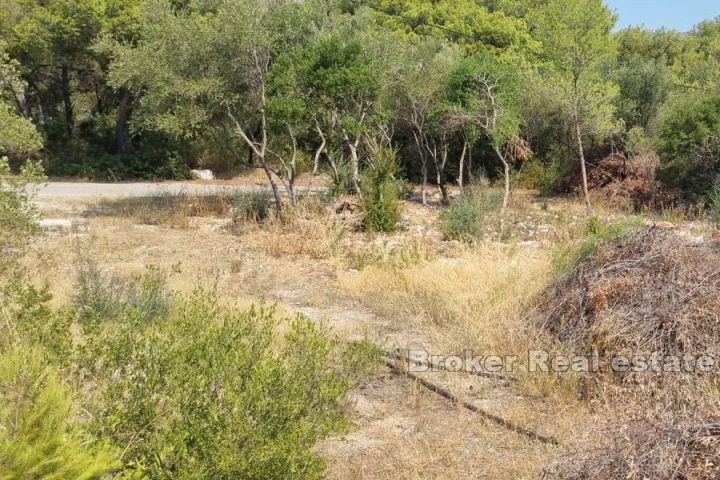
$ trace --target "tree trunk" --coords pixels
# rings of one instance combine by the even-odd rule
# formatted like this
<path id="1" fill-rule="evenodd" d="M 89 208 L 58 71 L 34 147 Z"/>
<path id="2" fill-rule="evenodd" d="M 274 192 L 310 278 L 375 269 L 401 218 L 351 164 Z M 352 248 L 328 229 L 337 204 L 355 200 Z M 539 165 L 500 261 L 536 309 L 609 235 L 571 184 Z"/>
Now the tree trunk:
<path id="1" fill-rule="evenodd" d="M 472 154 L 472 143 L 468 142 L 468 156 L 467 175 L 468 179 L 471 184 L 474 183 L 473 167 Z"/>
<path id="2" fill-rule="evenodd" d="M 463 190 L 463 181 L 464 163 L 468 147 L 468 143 L 466 139 L 463 145 L 463 149 L 460 157 L 459 164 L 459 170 L 458 174 L 457 183 L 461 191 Z"/>
<path id="3" fill-rule="evenodd" d="M 61 67 L 61 80 L 62 94 L 64 106 L 64 109 L 68 139 L 72 139 L 74 131 L 74 116 L 70 86 L 70 73 L 69 68 L 66 64 Z"/>
<path id="4" fill-rule="evenodd" d="M 503 165 L 504 177 L 504 191 L 502 207 L 500 213 L 501 219 L 504 219 L 506 211 L 509 205 L 510 191 L 510 168 L 508 163 L 501 151 L 498 147 L 494 147 L 495 152 L 498 157 Z"/>
<path id="5" fill-rule="evenodd" d="M 579 89 L 577 75 L 574 81 L 575 95 L 573 117 L 577 144 L 581 169 L 583 189 L 584 199 L 588 217 L 592 217 L 594 214 L 591 203 L 588 185 L 586 163 L 582 138 L 581 123 L 579 103 Z"/>
<path id="6" fill-rule="evenodd" d="M 422 182 L 421 191 L 422 205 L 425 206 L 427 205 L 427 182 L 428 178 L 427 159 L 425 149 L 420 139 L 421 132 L 413 131 L 413 134 L 416 144 L 420 158 L 421 164 Z"/>
<path id="7" fill-rule="evenodd" d="M 272 173 L 267 163 L 264 159 L 261 159 L 262 167 L 265 172 L 271 186 L 274 198 L 276 209 L 280 214 L 283 209 L 281 193 L 280 192 L 277 184 L 272 177 Z"/>
<path id="8" fill-rule="evenodd" d="M 353 188 L 355 193 L 359 195 L 361 194 L 359 184 L 360 186 L 359 173 L 359 159 L 357 150 L 358 142 L 353 143 L 349 141 L 348 142 L 351 157 L 352 179 Z"/>
<path id="9" fill-rule="evenodd" d="M 133 101 L 131 92 L 125 88 L 120 88 L 117 93 L 118 102 L 115 133 L 116 133 L 116 150 L 118 154 L 128 154 L 132 148 L 129 127 L 129 121 L 132 108 L 131 106 Z"/>
<path id="10" fill-rule="evenodd" d="M 320 160 L 322 154 L 325 150 L 327 144 L 326 139 L 322 131 L 318 125 L 316 125 L 316 129 L 321 139 L 321 144 L 315 152 L 314 161 L 313 167 L 310 180 L 309 180 L 307 189 L 308 193 L 311 191 L 312 184 L 318 173 Z"/>
<path id="11" fill-rule="evenodd" d="M 438 164 L 437 158 L 435 162 L 436 168 L 436 177 L 439 190 L 441 194 L 441 200 L 443 205 L 449 205 L 449 198 L 446 186 L 445 185 L 445 174 L 444 172 L 447 161 L 448 155 L 448 151 L 449 147 L 446 142 L 443 142 L 441 156 L 441 160 Z"/>
<path id="12" fill-rule="evenodd" d="M 593 217 L 594 213 L 591 203 L 588 185 L 586 162 L 585 158 L 580 125 L 579 121 L 576 116 L 575 123 L 576 137 L 578 149 L 581 168 L 583 192 L 585 203 L 588 217 Z"/>

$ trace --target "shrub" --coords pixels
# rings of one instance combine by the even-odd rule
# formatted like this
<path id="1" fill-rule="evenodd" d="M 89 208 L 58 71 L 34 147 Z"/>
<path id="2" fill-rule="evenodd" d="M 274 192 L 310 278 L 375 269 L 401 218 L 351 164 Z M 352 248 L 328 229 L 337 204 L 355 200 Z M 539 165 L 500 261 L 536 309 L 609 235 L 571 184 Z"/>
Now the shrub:
<path id="1" fill-rule="evenodd" d="M 236 195 L 232 200 L 233 218 L 234 223 L 248 222 L 259 222 L 265 220 L 270 216 L 271 208 L 271 203 L 273 199 L 271 192 L 264 190 L 254 190 L 249 192 L 242 192 Z"/>
<path id="2" fill-rule="evenodd" d="M 324 463 L 312 451 L 319 438 L 345 428 L 341 399 L 352 385 L 353 371 L 340 372 L 330 367 L 347 357 L 350 366 L 367 368 L 367 362 L 358 361 L 359 347 L 341 353 L 322 330 L 303 317 L 279 320 L 273 309 L 261 308 L 242 311 L 220 307 L 214 294 L 198 291 L 178 306 L 177 315 L 151 325 L 144 324 L 131 317 L 108 325 L 89 336 L 79 363 L 87 374 L 98 386 L 92 408 L 94 433 L 125 448 L 125 469 L 147 478 L 210 479 L 231 478 L 321 478 Z"/>
<path id="3" fill-rule="evenodd" d="M 696 94 L 669 102 L 664 111 L 659 133 L 659 152 L 662 162 L 659 178 L 669 186 L 680 188 L 689 200 L 697 200 L 712 187 L 713 175 L 720 165 L 718 161 L 720 149 L 720 143 L 717 139 L 720 135 L 720 95 Z"/>
<path id="4" fill-rule="evenodd" d="M 143 274 L 134 275 L 127 279 L 104 273 L 92 259 L 85 259 L 78 268 L 74 301 L 78 320 L 87 327 L 96 326 L 103 322 L 120 320 L 126 317 L 132 317 L 142 324 L 152 322 L 165 317 L 169 311 L 172 293 L 168 290 L 166 274 L 155 266 L 148 266 Z"/>
<path id="5" fill-rule="evenodd" d="M 551 194 L 565 170 L 562 166 L 560 162 L 554 161 L 549 163 L 534 159 L 531 159 L 523 164 L 522 169 L 518 174 L 517 183 L 520 187 L 536 189 L 542 194 L 547 195 Z"/>
<path id="6" fill-rule="evenodd" d="M 490 192 L 478 189 L 467 189 L 454 204 L 444 209 L 441 213 L 442 230 L 447 238 L 453 240 L 469 240 L 480 239 L 483 233 L 483 229 L 489 219 L 497 213 L 502 203 L 502 194 L 495 192 Z"/>
<path id="7" fill-rule="evenodd" d="M 40 479 L 77 480 L 99 479 L 120 465 L 117 459 L 118 451 L 106 445 L 92 442 L 73 417 L 71 397 L 60 381 L 55 370 L 45 366 L 43 351 L 37 348 L 18 345 L 2 352 L 0 356 L 0 478 L 8 480 Z"/>
<path id="8" fill-rule="evenodd" d="M 363 213 L 362 226 L 367 231 L 390 233 L 395 231 L 401 216 L 402 206 L 400 199 L 400 187 L 397 177 L 399 170 L 396 152 L 387 148 L 379 147 L 369 167 L 366 171 L 361 182 Z"/>
<path id="9" fill-rule="evenodd" d="M 15 265 L 16 260 L 23 254 L 32 237 L 39 232 L 37 211 L 32 201 L 31 185 L 43 181 L 45 177 L 39 164 L 28 162 L 22 168 L 19 175 L 12 175 L 10 169 L 7 158 L 0 156 L 0 274 L 7 273 L 8 269 Z"/>
<path id="10" fill-rule="evenodd" d="M 711 219 L 716 226 L 720 227 L 720 174 L 716 175 L 714 180 L 713 185 L 708 195 L 710 214 Z"/>

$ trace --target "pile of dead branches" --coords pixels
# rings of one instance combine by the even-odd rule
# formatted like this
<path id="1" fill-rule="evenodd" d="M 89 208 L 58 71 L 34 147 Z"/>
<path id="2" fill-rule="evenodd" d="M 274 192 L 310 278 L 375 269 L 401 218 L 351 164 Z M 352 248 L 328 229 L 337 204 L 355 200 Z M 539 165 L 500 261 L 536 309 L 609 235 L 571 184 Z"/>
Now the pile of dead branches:
<path id="1" fill-rule="evenodd" d="M 655 355 L 661 359 L 690 356 L 694 358 L 710 355 L 720 360 L 720 246 L 673 230 L 646 228 L 612 244 L 600 246 L 594 255 L 582 260 L 547 292 L 536 313 L 537 325 L 564 351 L 584 355 L 594 352 L 605 368 L 619 355 L 630 359 Z M 588 428 L 587 438 L 575 443 L 577 448 L 554 466 L 546 477 L 574 480 L 607 479 L 658 479 L 707 480 L 720 478 L 720 364 L 710 371 L 686 370 L 670 371 L 602 369 L 598 372 L 579 373 L 581 391 L 600 418 L 599 424 Z"/>
<path id="2" fill-rule="evenodd" d="M 548 292 L 539 310 L 541 327 L 566 344 L 605 354 L 616 353 L 659 352 L 666 355 L 682 355 L 686 353 L 720 353 L 720 248 L 712 242 L 701 242 L 672 230 L 649 228 L 632 234 L 617 244 L 600 246 L 594 255 L 580 263 Z"/>
<path id="3" fill-rule="evenodd" d="M 613 432 L 603 432 L 597 431 L 596 448 L 561 459 L 547 469 L 545 478 L 560 478 L 566 480 L 621 480 L 632 479 L 715 480 L 720 478 L 720 418 L 674 422 L 662 422 L 632 421 L 627 424 L 613 427 Z M 598 443 L 604 447 L 597 448 Z"/>
<path id="4" fill-rule="evenodd" d="M 588 189 L 598 195 L 604 197 L 607 205 L 619 208 L 632 208 L 638 211 L 652 210 L 675 205 L 678 197 L 677 193 L 664 188 L 656 178 L 656 174 L 659 164 L 659 159 L 657 155 L 652 153 L 643 154 L 628 158 L 623 154 L 614 153 L 593 161 L 588 161 Z M 579 164 L 573 166 L 559 182 L 558 189 L 561 193 L 580 193 L 582 189 L 582 178 Z"/>

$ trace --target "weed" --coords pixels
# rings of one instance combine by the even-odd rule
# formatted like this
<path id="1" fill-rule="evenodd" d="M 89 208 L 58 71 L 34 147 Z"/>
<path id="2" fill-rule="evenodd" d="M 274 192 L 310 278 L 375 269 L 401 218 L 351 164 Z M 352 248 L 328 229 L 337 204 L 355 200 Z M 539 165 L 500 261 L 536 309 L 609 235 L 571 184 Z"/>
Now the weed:
<path id="1" fill-rule="evenodd" d="M 491 221 L 499 210 L 502 200 L 501 194 L 497 192 L 490 192 L 483 189 L 474 188 L 466 190 L 456 202 L 441 212 L 442 231 L 448 239 L 469 241 L 481 239 L 484 227 Z"/>
<path id="2" fill-rule="evenodd" d="M 579 262 L 594 254 L 599 246 L 612 242 L 625 237 L 634 231 L 644 226 L 643 219 L 637 215 L 613 222 L 604 222 L 597 217 L 591 217 L 586 226 L 586 235 L 580 240 L 562 244 L 557 249 L 553 260 L 554 270 L 559 274 L 564 274 Z"/>
<path id="3" fill-rule="evenodd" d="M 399 170 L 396 152 L 385 148 L 379 148 L 370 166 L 366 171 L 361 186 L 362 192 L 363 214 L 362 225 L 366 231 L 390 233 L 396 230 L 402 211 L 402 205 L 400 201 L 400 188 L 397 178 Z"/>

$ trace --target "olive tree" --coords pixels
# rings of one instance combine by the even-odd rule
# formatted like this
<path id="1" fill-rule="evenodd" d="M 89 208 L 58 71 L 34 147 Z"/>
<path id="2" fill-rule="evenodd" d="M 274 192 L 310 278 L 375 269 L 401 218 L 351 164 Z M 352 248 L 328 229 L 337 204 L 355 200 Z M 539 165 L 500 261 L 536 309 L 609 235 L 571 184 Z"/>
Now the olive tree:
<path id="1" fill-rule="evenodd" d="M 484 134 L 490 142 L 492 148 L 503 167 L 504 192 L 501 216 L 503 216 L 508 206 L 510 194 L 510 166 L 504 151 L 505 144 L 519 133 L 521 120 L 518 100 L 519 94 L 519 75 L 514 67 L 501 64 L 493 57 L 487 54 L 478 54 L 461 60 L 450 75 L 449 88 L 450 109 L 448 115 L 448 121 L 465 131 L 472 131 L 476 129 Z"/>

